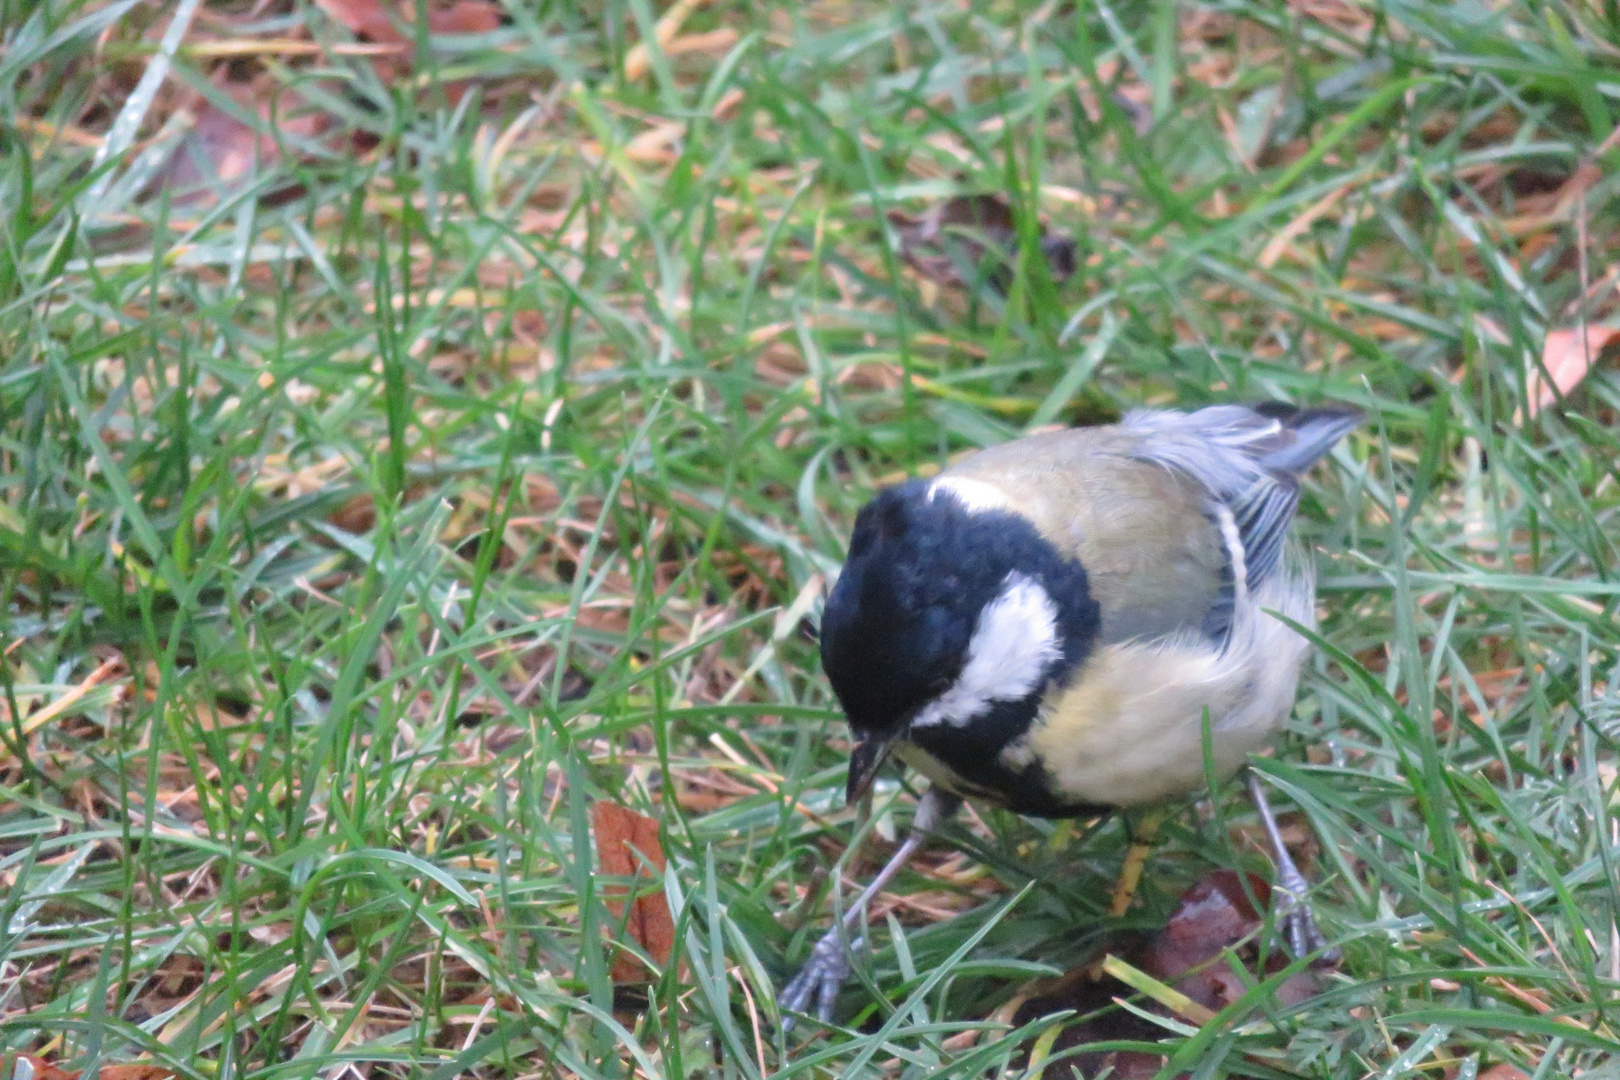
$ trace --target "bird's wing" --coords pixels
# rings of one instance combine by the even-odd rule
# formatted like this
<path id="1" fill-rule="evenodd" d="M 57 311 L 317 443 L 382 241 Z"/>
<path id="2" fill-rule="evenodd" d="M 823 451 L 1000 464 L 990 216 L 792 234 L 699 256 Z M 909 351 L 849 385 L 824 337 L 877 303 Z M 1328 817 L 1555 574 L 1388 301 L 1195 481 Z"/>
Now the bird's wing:
<path id="1" fill-rule="evenodd" d="M 1223 528 L 1228 514 L 1236 543 L 1230 542 L 1233 588 L 1259 589 L 1282 565 L 1290 525 L 1297 508 L 1302 474 L 1363 419 L 1359 411 L 1342 407 L 1302 410 L 1274 403 L 1257 406 L 1214 406 L 1190 414 L 1141 410 L 1127 415 L 1120 429 L 1136 438 L 1133 455 L 1192 476 L 1208 493 Z"/>
<path id="2" fill-rule="evenodd" d="M 986 449 L 952 466 L 942 475 L 988 483 L 1062 552 L 1080 559 L 1101 612 L 1100 643 L 1200 633 L 1224 641 L 1230 630 L 1239 595 L 1261 590 L 1283 567 L 1290 524 L 1298 504 L 1300 475 L 1362 419 L 1353 409 L 1294 410 L 1288 406 L 1215 406 L 1192 413 L 1144 410 L 1129 414 L 1120 425 L 1049 433 Z"/>

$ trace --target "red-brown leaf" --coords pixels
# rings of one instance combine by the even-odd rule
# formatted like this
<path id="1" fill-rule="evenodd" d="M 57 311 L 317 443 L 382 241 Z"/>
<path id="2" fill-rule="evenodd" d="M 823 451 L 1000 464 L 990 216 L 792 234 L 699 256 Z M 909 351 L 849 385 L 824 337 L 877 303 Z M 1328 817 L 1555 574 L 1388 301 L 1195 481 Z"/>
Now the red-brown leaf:
<path id="1" fill-rule="evenodd" d="M 105 1080 L 175 1080 L 178 1074 L 172 1068 L 151 1062 L 130 1062 L 115 1064 L 103 1064 L 99 1070 L 99 1076 Z M 24 1054 L 18 1055 L 18 1059 L 26 1059 L 32 1067 L 34 1080 L 79 1080 L 83 1070 L 66 1071 L 37 1056 Z M 7 1075 L 11 1074 L 13 1067 L 8 1062 L 5 1070 Z"/>
<path id="2" fill-rule="evenodd" d="M 435 34 L 479 34 L 492 32 L 500 27 L 500 8 L 487 0 L 459 0 L 449 8 L 431 11 L 428 17 L 429 27 Z"/>
<path id="3" fill-rule="evenodd" d="M 593 826 L 602 874 L 628 878 L 661 876 L 666 864 L 659 837 L 657 820 L 601 799 L 592 806 Z M 616 917 L 625 918 L 625 929 L 630 938 L 660 965 L 667 964 L 674 946 L 674 926 L 662 889 L 644 890 L 632 901 L 627 919 L 623 901 L 607 900 L 608 906 Z M 645 982 L 649 974 L 642 963 L 628 952 L 621 952 L 614 963 L 613 976 L 616 983 Z M 608 895 L 625 895 L 624 886 L 609 886 L 603 891 Z"/>
<path id="4" fill-rule="evenodd" d="M 405 44 L 408 40 L 390 18 L 388 12 L 378 0 L 317 0 L 318 4 L 333 19 L 349 29 L 354 34 L 365 37 L 377 44 Z"/>
<path id="5" fill-rule="evenodd" d="M 1249 983 L 1231 968 L 1233 958 L 1250 970 L 1251 978 L 1275 972 L 1288 962 L 1278 949 L 1270 950 L 1265 971 L 1260 971 L 1253 941 L 1236 952 L 1228 953 L 1254 936 L 1264 921 L 1249 897 L 1264 907 L 1270 903 L 1270 889 L 1262 879 L 1249 874 L 1247 891 L 1242 878 L 1232 871 L 1216 870 L 1184 892 L 1165 926 L 1158 931 L 1123 943 L 1119 954 L 1131 965 L 1176 989 L 1213 1013 L 1247 995 Z M 1090 960 L 1060 978 L 1037 984 L 1012 1016 L 1016 1026 L 1063 1009 L 1091 1018 L 1066 1026 L 1052 1048 L 1054 1053 L 1093 1043 L 1132 1040 L 1153 1041 L 1163 1031 L 1138 1015 L 1112 1008 L 1115 999 L 1131 994 L 1129 988 L 1100 972 Z M 1044 1080 L 1068 1080 L 1076 1067 L 1087 1077 L 1111 1068 L 1110 1076 L 1125 1080 L 1146 1080 L 1159 1074 L 1165 1061 L 1161 1055 L 1134 1051 L 1095 1051 L 1065 1058 L 1043 1070 Z M 1320 990 L 1314 973 L 1307 971 L 1292 976 L 1274 991 L 1276 1000 L 1287 1005 L 1303 1002 Z M 1163 1012 L 1156 1005 L 1148 1004 L 1150 1011 Z"/>
<path id="6" fill-rule="evenodd" d="M 391 55 L 375 57 L 373 64 L 378 76 L 386 83 L 410 73 L 414 61 L 413 37 L 409 29 L 417 11 L 414 4 L 385 4 L 378 0 L 316 0 L 328 15 L 356 35 L 377 44 L 391 47 Z M 429 10 L 427 18 L 430 32 L 440 35 L 479 34 L 497 30 L 501 21 L 501 8 L 490 0 L 458 0 L 453 5 Z M 444 85 L 443 90 L 448 101 L 455 104 L 471 86 L 470 80 L 457 80 Z"/>
<path id="7" fill-rule="evenodd" d="M 120 1064 L 103 1065 L 99 1071 L 99 1076 L 104 1080 L 176 1080 L 178 1074 L 173 1069 L 150 1062 L 132 1062 Z"/>
<path id="8" fill-rule="evenodd" d="M 327 114 L 310 109 L 296 93 L 281 86 L 266 75 L 252 82 L 224 82 L 218 87 L 249 114 L 257 114 L 260 124 L 256 128 L 197 94 L 193 102 L 195 122 L 169 163 L 160 181 L 183 203 L 213 203 L 219 189 L 235 188 L 278 161 L 288 140 L 313 140 L 325 135 L 333 123 Z"/>
<path id="9" fill-rule="evenodd" d="M 1533 417 L 1541 409 L 1554 403 L 1560 395 L 1568 395 L 1582 382 L 1599 356 L 1620 334 L 1620 328 L 1600 325 L 1587 325 L 1583 334 L 1580 328 L 1550 330 L 1545 339 L 1540 367 L 1532 368 L 1527 377 L 1528 415 Z"/>
<path id="10" fill-rule="evenodd" d="M 42 1058 L 34 1055 L 18 1054 L 15 1060 L 27 1060 L 32 1067 L 35 1080 L 78 1080 L 81 1071 L 67 1071 L 47 1062 Z M 6 1074 L 11 1074 L 14 1068 L 10 1059 L 10 1055 L 6 1055 Z"/>
<path id="11" fill-rule="evenodd" d="M 390 9 L 377 0 L 318 0 L 319 4 L 329 15 L 356 35 L 363 36 L 378 44 L 408 45 L 411 39 L 400 27 L 413 21 L 415 10 L 413 5 L 394 8 L 400 22 L 390 17 Z M 429 10 L 428 21 L 430 30 L 437 34 L 475 34 L 492 32 L 500 27 L 500 8 L 489 0 L 459 0 L 451 6 Z"/>

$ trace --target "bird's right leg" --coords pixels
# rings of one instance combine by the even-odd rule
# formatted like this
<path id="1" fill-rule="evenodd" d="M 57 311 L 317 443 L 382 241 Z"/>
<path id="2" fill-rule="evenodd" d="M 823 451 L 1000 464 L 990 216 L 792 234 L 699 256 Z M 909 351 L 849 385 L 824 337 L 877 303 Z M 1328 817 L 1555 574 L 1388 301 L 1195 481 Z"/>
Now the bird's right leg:
<path id="1" fill-rule="evenodd" d="M 1135 829 L 1131 831 L 1131 843 L 1127 850 L 1119 876 L 1112 891 L 1108 915 L 1112 918 L 1119 918 L 1125 915 L 1134 899 L 1153 844 L 1169 813 L 1165 807 L 1153 807 L 1143 814 Z M 1127 829 L 1131 818 L 1126 817 Z"/>
<path id="2" fill-rule="evenodd" d="M 804 1012 L 812 997 L 817 1001 L 816 1016 L 823 1023 L 829 1023 L 837 996 L 850 971 L 850 953 L 864 944 L 863 934 L 848 940 L 849 933 L 864 925 L 867 905 L 906 864 L 925 841 L 930 832 L 955 812 L 961 800 L 932 787 L 921 798 L 908 835 L 890 859 L 834 925 L 814 946 L 806 963 L 777 997 L 782 1013 Z M 783 1030 L 791 1030 L 795 1021 L 790 1015 L 783 1018 Z"/>

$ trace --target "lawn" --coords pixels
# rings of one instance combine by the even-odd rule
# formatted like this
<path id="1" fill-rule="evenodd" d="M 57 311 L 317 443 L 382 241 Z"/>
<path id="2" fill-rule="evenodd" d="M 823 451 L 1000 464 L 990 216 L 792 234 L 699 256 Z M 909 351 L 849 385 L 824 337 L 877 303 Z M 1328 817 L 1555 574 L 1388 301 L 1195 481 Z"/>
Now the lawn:
<path id="1" fill-rule="evenodd" d="M 1319 568 L 1321 635 L 1287 733 L 1260 765 L 1344 962 L 1303 1002 L 1256 984 L 1212 1019 L 1159 1021 L 1164 1077 L 1620 1077 L 1620 679 L 1620 375 L 1605 349 L 1620 327 L 1620 8 L 1611 0 L 1160 0 L 497 2 L 379 6 L 376 0 L 0 0 L 0 1047 L 36 1056 L 18 1076 L 146 1062 L 182 1077 L 1070 1077 L 1053 1017 L 1004 1038 L 1028 987 L 1164 922 L 1181 891 L 1219 869 L 1272 873 L 1240 782 L 1172 811 L 1127 914 L 1107 915 L 1132 830 L 1120 819 L 1055 825 L 978 807 L 891 886 L 833 1026 L 781 1031 L 773 997 L 832 917 L 909 822 L 917 789 L 890 773 L 866 821 L 842 803 L 847 734 L 818 667 L 812 626 L 855 511 L 878 486 L 1036 427 L 1109 421 L 1130 407 L 1270 398 L 1357 403 L 1371 419 L 1311 475 L 1298 528 Z M 664 857 L 663 888 L 626 908 L 617 890 L 649 859 L 598 860 L 605 803 L 645 813 L 641 848 Z M 977 254 L 942 220 L 965 211 L 995 218 L 1009 255 Z"/>

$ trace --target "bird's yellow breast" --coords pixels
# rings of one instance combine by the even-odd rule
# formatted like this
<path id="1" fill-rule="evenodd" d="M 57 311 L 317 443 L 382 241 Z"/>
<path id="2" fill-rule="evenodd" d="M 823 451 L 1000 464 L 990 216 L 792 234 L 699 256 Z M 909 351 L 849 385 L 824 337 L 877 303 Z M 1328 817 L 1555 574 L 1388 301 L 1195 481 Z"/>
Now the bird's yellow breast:
<path id="1" fill-rule="evenodd" d="M 1291 710 L 1306 642 L 1282 622 L 1256 611 L 1248 636 L 1222 649 L 1200 638 L 1115 643 L 1099 648 L 1062 687 L 1049 694 L 1028 733 L 1002 754 L 1039 761 L 1055 794 L 1074 801 L 1120 806 L 1151 803 L 1190 794 L 1205 787 L 1204 717 L 1209 716 L 1210 749 L 1218 779 L 1229 776 L 1279 728 Z"/>

